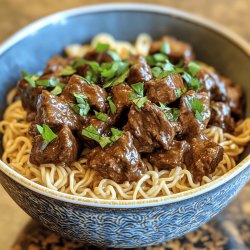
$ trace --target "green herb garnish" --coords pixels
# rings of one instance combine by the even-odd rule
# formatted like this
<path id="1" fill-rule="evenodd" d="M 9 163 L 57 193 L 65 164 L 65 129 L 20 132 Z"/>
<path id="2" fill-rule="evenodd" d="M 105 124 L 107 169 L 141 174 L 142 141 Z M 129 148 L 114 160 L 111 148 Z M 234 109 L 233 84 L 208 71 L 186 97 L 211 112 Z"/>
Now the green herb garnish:
<path id="1" fill-rule="evenodd" d="M 119 139 L 122 136 L 123 132 L 124 131 L 117 130 L 119 129 L 111 128 L 112 137 L 101 136 L 98 132 L 96 128 L 92 125 L 89 125 L 89 126 L 83 129 L 81 134 L 99 143 L 102 148 L 113 143 Z"/>
<path id="2" fill-rule="evenodd" d="M 131 86 L 134 90 L 137 95 L 141 97 L 143 97 L 144 93 L 144 83 L 140 82 L 136 83 L 131 85 Z"/>
<path id="3" fill-rule="evenodd" d="M 164 42 L 161 47 L 160 50 L 161 53 L 166 54 L 170 54 L 170 52 L 171 52 L 169 43 L 165 42 Z"/>
<path id="4" fill-rule="evenodd" d="M 146 96 L 145 97 L 137 98 L 136 98 L 132 100 L 136 105 L 139 109 L 140 108 L 143 107 L 146 101 L 148 100 Z"/>
<path id="5" fill-rule="evenodd" d="M 61 72 L 61 76 L 67 76 L 72 75 L 77 71 L 71 66 L 69 65 L 65 67 Z"/>
<path id="6" fill-rule="evenodd" d="M 115 114 L 117 109 L 115 104 L 112 100 L 110 96 L 108 98 L 107 96 L 108 105 L 109 103 L 110 110 L 112 114 Z"/>
<path id="7" fill-rule="evenodd" d="M 159 102 L 160 107 L 163 112 L 167 112 L 171 110 L 171 108 L 170 108 L 161 102 Z"/>
<path id="8" fill-rule="evenodd" d="M 198 79 L 193 77 L 189 74 L 186 72 L 185 71 L 182 75 L 183 79 L 187 82 L 189 88 L 194 90 L 196 91 L 200 89 L 202 84 Z"/>
<path id="9" fill-rule="evenodd" d="M 136 105 L 139 108 L 143 107 L 144 103 L 148 100 L 146 96 L 144 97 L 143 98 L 144 92 L 144 83 L 140 82 L 133 84 L 130 86 L 133 88 L 134 92 L 131 93 L 130 98 Z"/>
<path id="10" fill-rule="evenodd" d="M 205 107 L 199 99 L 195 97 L 194 98 L 188 97 L 186 97 L 185 100 L 187 104 L 191 109 L 194 112 L 196 119 L 200 121 L 201 123 L 204 119 L 204 116 L 203 118 L 202 113 L 205 109 Z"/>
<path id="11" fill-rule="evenodd" d="M 186 93 L 187 92 L 187 88 L 185 87 L 181 89 L 177 89 L 176 92 L 177 99 L 178 98 L 180 98 L 182 94 Z"/>
<path id="12" fill-rule="evenodd" d="M 38 131 L 41 135 L 44 141 L 44 143 L 42 147 L 42 150 L 44 150 L 50 142 L 52 142 L 56 137 L 57 139 L 57 135 L 50 129 L 48 125 L 44 124 L 42 125 L 44 126 L 41 126 L 37 124 L 36 126 Z"/>
<path id="13" fill-rule="evenodd" d="M 108 119 L 108 115 L 104 113 L 100 112 L 94 111 L 96 118 L 100 120 L 101 121 L 106 122 Z"/>
<path id="14" fill-rule="evenodd" d="M 193 62 L 190 62 L 188 65 L 188 70 L 193 78 L 194 77 L 195 77 L 200 70 L 201 70 L 201 66 L 197 63 Z"/>
<path id="15" fill-rule="evenodd" d="M 110 57 L 115 61 L 121 61 L 121 59 L 119 55 L 114 51 L 109 51 L 107 52 Z"/>
<path id="16" fill-rule="evenodd" d="M 36 87 L 36 80 L 40 77 L 37 75 L 31 75 L 24 71 L 21 71 L 21 73 L 23 77 L 31 86 L 32 87 Z"/>
<path id="17" fill-rule="evenodd" d="M 106 82 L 103 86 L 103 88 L 113 87 L 114 86 L 119 85 L 119 84 L 124 82 L 125 80 L 129 75 L 129 69 L 125 69 L 127 70 L 125 71 L 121 74 L 113 79 L 110 80 Z"/>
<path id="18" fill-rule="evenodd" d="M 86 116 L 88 113 L 90 109 L 90 106 L 87 100 L 87 97 L 84 95 L 79 93 L 75 93 L 73 94 L 76 99 L 77 103 L 78 104 L 70 104 L 70 106 L 75 112 L 81 116 Z"/>
<path id="19" fill-rule="evenodd" d="M 97 43 L 95 50 L 98 52 L 103 52 L 109 50 L 110 46 L 111 45 L 104 43 L 99 43 L 101 42 Z"/>
<path id="20" fill-rule="evenodd" d="M 60 86 L 56 86 L 51 92 L 51 94 L 56 95 L 58 95 L 62 93 L 62 88 Z"/>
<path id="21" fill-rule="evenodd" d="M 177 108 L 173 108 L 172 113 L 174 122 L 175 121 L 176 122 L 180 114 L 180 110 Z"/>
<path id="22" fill-rule="evenodd" d="M 163 62 L 167 60 L 167 56 L 165 54 L 159 53 L 157 53 L 153 55 L 154 60 L 157 62 Z"/>

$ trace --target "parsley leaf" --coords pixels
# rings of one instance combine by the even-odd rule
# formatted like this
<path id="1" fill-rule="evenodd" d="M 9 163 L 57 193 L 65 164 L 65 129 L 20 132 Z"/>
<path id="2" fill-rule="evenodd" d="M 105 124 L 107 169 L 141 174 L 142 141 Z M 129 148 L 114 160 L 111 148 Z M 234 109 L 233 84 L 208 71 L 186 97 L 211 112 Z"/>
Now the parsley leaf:
<path id="1" fill-rule="evenodd" d="M 107 98 L 107 99 L 110 109 L 111 113 L 114 114 L 115 114 L 117 109 L 115 104 L 112 100 L 110 96 Z"/>
<path id="2" fill-rule="evenodd" d="M 116 141 L 122 136 L 123 132 L 124 131 L 117 130 L 119 129 L 111 128 L 112 137 L 101 136 L 98 132 L 96 128 L 92 125 L 89 125 L 89 126 L 83 129 L 82 131 L 82 135 L 83 135 L 93 140 L 94 140 L 99 143 L 102 148 L 103 148 L 106 146 L 111 144 Z"/>
<path id="3" fill-rule="evenodd" d="M 185 100 L 187 104 L 191 109 L 194 113 L 197 120 L 199 120 L 201 123 L 204 119 L 204 116 L 203 118 L 202 113 L 205 109 L 205 107 L 199 99 L 195 97 L 194 98 L 188 97 L 187 96 Z"/>
<path id="4" fill-rule="evenodd" d="M 56 86 L 51 92 L 51 94 L 56 95 L 58 95 L 62 93 L 62 88 L 60 86 Z"/>
<path id="5" fill-rule="evenodd" d="M 144 83 L 140 82 L 136 83 L 131 85 L 131 86 L 134 90 L 137 95 L 142 97 L 144 94 Z"/>
<path id="6" fill-rule="evenodd" d="M 103 89 L 104 88 L 112 87 L 124 82 L 125 80 L 129 75 L 129 69 L 125 69 L 127 70 L 125 71 L 120 75 L 116 77 L 115 78 L 108 81 L 103 85 Z"/>
<path id="7" fill-rule="evenodd" d="M 153 55 L 154 60 L 157 62 L 163 62 L 167 60 L 167 56 L 165 54 L 159 53 L 157 53 Z"/>
<path id="8" fill-rule="evenodd" d="M 188 65 L 188 71 L 190 72 L 191 76 L 195 77 L 200 70 L 201 70 L 201 66 L 197 63 L 193 62 L 190 62 Z"/>
<path id="9" fill-rule="evenodd" d="M 50 142 L 52 142 L 56 137 L 57 139 L 57 135 L 50 129 L 48 125 L 44 124 L 42 125 L 44 126 L 41 126 L 37 124 L 36 125 L 38 131 L 41 135 L 44 141 L 44 143 L 42 147 L 42 150 L 44 150 Z"/>
<path id="10" fill-rule="evenodd" d="M 21 73 L 23 77 L 32 87 L 36 87 L 36 80 L 40 77 L 37 75 L 31 75 L 24 71 L 21 71 Z"/>
<path id="11" fill-rule="evenodd" d="M 71 66 L 70 65 L 66 66 L 63 70 L 62 69 L 61 76 L 67 76 L 72 75 L 77 71 Z"/>
<path id="12" fill-rule="evenodd" d="M 177 108 L 173 108 L 172 114 L 173 116 L 173 120 L 176 122 L 180 114 L 180 110 Z"/>
<path id="13" fill-rule="evenodd" d="M 110 46 L 111 45 L 104 43 L 99 43 L 101 42 L 97 43 L 95 50 L 98 52 L 103 52 L 109 50 Z"/>
<path id="14" fill-rule="evenodd" d="M 96 118 L 100 120 L 101 121 L 106 122 L 108 119 L 108 115 L 104 113 L 100 112 L 94 111 Z"/>
<path id="15" fill-rule="evenodd" d="M 107 52 L 110 57 L 115 61 L 121 61 L 121 59 L 119 55 L 114 51 L 109 51 Z"/>
<path id="16" fill-rule="evenodd" d="M 166 105 L 161 102 L 159 102 L 160 108 L 161 108 L 163 112 L 167 112 L 171 110 L 172 109 L 166 106 Z"/>
<path id="17" fill-rule="evenodd" d="M 78 93 L 75 93 L 73 94 L 76 99 L 77 103 L 78 104 L 70 104 L 70 106 L 75 112 L 81 116 L 86 116 L 88 113 L 90 109 L 90 106 L 88 102 L 87 101 L 87 97 L 82 94 Z"/>
<path id="18" fill-rule="evenodd" d="M 153 67 L 152 70 L 151 70 L 154 77 L 158 78 L 160 74 L 161 74 L 163 70 L 159 67 Z"/>
<path id="19" fill-rule="evenodd" d="M 179 99 L 181 96 L 181 95 L 187 92 L 187 88 L 185 87 L 181 89 L 177 89 L 176 91 L 176 95 Z"/>
<path id="20" fill-rule="evenodd" d="M 136 105 L 138 108 L 139 108 L 143 107 L 146 101 L 148 100 L 146 96 L 144 97 L 133 99 L 133 101 Z"/>
<path id="21" fill-rule="evenodd" d="M 200 89 L 202 84 L 198 79 L 193 77 L 189 74 L 186 72 L 185 71 L 182 75 L 183 79 L 187 82 L 188 86 L 190 89 L 194 89 L 196 91 Z"/>
<path id="22" fill-rule="evenodd" d="M 160 50 L 161 53 L 166 54 L 170 54 L 170 52 L 171 52 L 169 43 L 165 42 L 164 42 L 161 47 Z"/>

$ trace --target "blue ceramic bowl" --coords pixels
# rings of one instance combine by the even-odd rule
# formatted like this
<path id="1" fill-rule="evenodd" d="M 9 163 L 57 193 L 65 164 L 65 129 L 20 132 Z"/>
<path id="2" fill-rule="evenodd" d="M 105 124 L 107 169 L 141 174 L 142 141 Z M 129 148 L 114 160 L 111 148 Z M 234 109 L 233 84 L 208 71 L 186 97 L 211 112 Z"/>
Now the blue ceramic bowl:
<path id="1" fill-rule="evenodd" d="M 0 162 L 0 180 L 4 188 L 18 205 L 33 218 L 49 228 L 67 237 L 95 245 L 110 247 L 122 247 L 126 248 L 147 246 L 160 243 L 167 240 L 178 237 L 204 224 L 223 209 L 247 182 L 250 176 L 250 157 L 248 148 L 240 163 L 232 170 L 222 177 L 211 183 L 198 188 L 168 197 L 163 197 L 146 200 L 130 201 L 111 201 L 79 197 L 54 191 L 31 182 L 14 171 L 4 163 Z M 15 85 L 23 69 L 33 74 L 42 69 L 49 58 L 62 52 L 64 47 L 71 43 L 80 43 L 88 41 L 96 34 L 102 32 L 110 33 L 119 39 L 133 40 L 139 32 L 146 32 L 156 38 L 166 34 L 171 34 L 192 44 L 194 48 L 198 58 L 216 67 L 222 73 L 238 82 L 245 90 L 248 100 L 250 100 L 250 85 L 249 80 L 250 58 L 250 46 L 240 38 L 229 31 L 207 21 L 176 10 L 148 5 L 130 4 L 112 4 L 75 9 L 55 14 L 35 22 L 19 32 L 0 47 L 0 71 L 1 77 L 0 90 L 1 94 L 0 101 L 1 112 L 6 107 L 5 97 L 9 89 Z M 250 116 L 250 101 L 248 101 L 247 115 Z"/>

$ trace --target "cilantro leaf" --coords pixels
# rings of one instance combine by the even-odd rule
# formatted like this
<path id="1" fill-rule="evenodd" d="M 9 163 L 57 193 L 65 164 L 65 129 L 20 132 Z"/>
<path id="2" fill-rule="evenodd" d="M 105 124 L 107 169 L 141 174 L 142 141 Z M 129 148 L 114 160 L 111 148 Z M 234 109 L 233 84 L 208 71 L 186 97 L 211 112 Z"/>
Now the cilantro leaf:
<path id="1" fill-rule="evenodd" d="M 121 74 L 113 79 L 110 80 L 106 82 L 103 86 L 103 88 L 105 88 L 112 87 L 124 82 L 125 80 L 129 75 L 129 69 L 128 69 Z"/>
<path id="2" fill-rule="evenodd" d="M 186 87 L 185 87 L 181 89 L 177 89 L 176 91 L 176 95 L 179 99 L 180 98 L 182 94 L 186 93 L 187 91 Z"/>
<path id="3" fill-rule="evenodd" d="M 63 70 L 62 69 L 61 76 L 67 76 L 72 75 L 77 71 L 71 66 L 70 65 L 66 66 Z"/>
<path id="4" fill-rule="evenodd" d="M 121 61 L 121 59 L 119 55 L 114 51 L 109 51 L 107 52 L 110 57 L 115 61 Z"/>
<path id="5" fill-rule="evenodd" d="M 58 95 L 62 93 L 62 88 L 60 86 L 56 86 L 51 92 L 51 94 L 56 95 Z"/>
<path id="6" fill-rule="evenodd" d="M 104 43 L 99 43 L 101 42 L 97 43 L 95 50 L 98 52 L 103 52 L 109 50 L 110 46 L 111 45 Z"/>
<path id="7" fill-rule="evenodd" d="M 106 122 L 108 119 L 108 115 L 104 113 L 100 112 L 94 111 L 96 118 L 100 120 L 101 121 Z"/>
<path id="8" fill-rule="evenodd" d="M 21 73 L 23 77 L 31 86 L 32 87 L 36 87 L 36 80 L 40 77 L 37 75 L 31 75 L 24 71 L 21 71 Z"/>
<path id="9" fill-rule="evenodd" d="M 58 137 L 57 136 L 51 129 L 50 129 L 48 125 L 44 124 L 42 125 L 44 126 L 41 126 L 37 124 L 36 125 L 38 131 L 41 135 L 44 141 L 44 143 L 42 147 L 42 150 L 44 150 L 50 142 L 51 142 Z"/>
<path id="10" fill-rule="evenodd" d="M 163 70 L 159 67 L 153 67 L 152 70 L 151 70 L 154 77 L 158 78 L 160 74 L 161 74 Z"/>
<path id="11" fill-rule="evenodd" d="M 154 60 L 157 62 L 163 62 L 167 60 L 167 56 L 165 54 L 159 53 L 157 53 L 153 55 Z"/>
<path id="12" fill-rule="evenodd" d="M 170 54 L 170 52 L 171 52 L 169 43 L 165 42 L 164 42 L 161 47 L 160 50 L 161 53 L 166 54 Z"/>
<path id="13" fill-rule="evenodd" d="M 190 72 L 191 76 L 195 77 L 200 70 L 201 70 L 201 66 L 197 63 L 193 62 L 190 62 L 188 65 L 188 71 Z"/>
<path id="14" fill-rule="evenodd" d="M 117 109 L 115 104 L 112 100 L 110 96 L 107 98 L 107 99 L 110 109 L 111 113 L 114 114 L 115 114 Z"/>
<path id="15" fill-rule="evenodd" d="M 111 128 L 112 137 L 111 135 L 110 139 L 113 143 L 114 142 L 118 140 L 123 134 L 123 131 L 120 130 L 115 128 Z"/>

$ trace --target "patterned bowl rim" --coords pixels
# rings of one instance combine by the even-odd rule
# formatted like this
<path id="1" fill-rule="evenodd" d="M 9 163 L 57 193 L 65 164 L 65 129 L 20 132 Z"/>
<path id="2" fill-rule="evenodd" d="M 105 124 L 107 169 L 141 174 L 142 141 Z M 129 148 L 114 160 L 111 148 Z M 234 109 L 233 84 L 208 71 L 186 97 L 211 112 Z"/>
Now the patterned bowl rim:
<path id="1" fill-rule="evenodd" d="M 236 34 L 224 27 L 200 17 L 192 15 L 176 9 L 149 4 L 129 3 L 124 3 L 116 4 L 101 4 L 84 7 L 81 7 L 59 12 L 40 19 L 27 26 L 16 33 L 0 46 L 0 58 L 9 49 L 24 38 L 48 25 L 63 22 L 70 17 L 92 13 L 96 13 L 124 11 L 136 11 L 150 13 L 154 13 L 169 16 L 173 18 L 180 19 L 196 25 L 218 34 L 229 41 L 240 49 L 250 58 L 250 46 L 246 41 Z M 42 195 L 61 201 L 82 206 L 87 206 L 105 208 L 135 208 L 150 207 L 162 205 L 179 202 L 184 200 L 191 199 L 195 197 L 211 191 L 228 182 L 250 166 L 250 153 L 234 168 L 221 177 L 205 185 L 193 189 L 169 196 L 164 196 L 155 198 L 135 200 L 109 200 L 92 198 L 80 197 L 75 195 L 67 194 L 47 188 L 31 181 L 21 175 L 0 160 L 0 170 L 16 182 L 33 191 Z"/>

